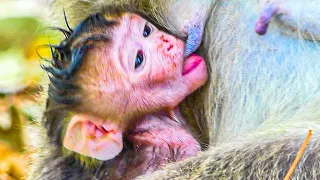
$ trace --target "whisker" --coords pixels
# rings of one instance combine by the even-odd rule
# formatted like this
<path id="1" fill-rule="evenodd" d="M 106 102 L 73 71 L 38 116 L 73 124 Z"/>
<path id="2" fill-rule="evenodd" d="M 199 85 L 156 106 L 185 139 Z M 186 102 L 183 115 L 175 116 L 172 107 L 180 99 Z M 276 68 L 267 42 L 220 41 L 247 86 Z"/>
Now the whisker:
<path id="1" fill-rule="evenodd" d="M 63 8 L 64 18 L 65 22 L 67 26 L 67 27 L 72 34 L 73 31 L 70 27 L 68 23 L 68 22 L 65 11 Z"/>

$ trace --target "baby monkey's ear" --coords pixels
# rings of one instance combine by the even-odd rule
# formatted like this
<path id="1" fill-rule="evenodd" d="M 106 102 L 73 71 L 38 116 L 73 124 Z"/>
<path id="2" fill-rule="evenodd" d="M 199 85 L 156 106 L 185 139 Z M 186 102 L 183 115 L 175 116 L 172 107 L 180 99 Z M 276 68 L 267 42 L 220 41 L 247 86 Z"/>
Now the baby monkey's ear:
<path id="1" fill-rule="evenodd" d="M 72 117 L 68 125 L 64 138 L 63 143 L 64 147 L 68 149 L 77 153 L 103 161 L 112 159 L 120 153 L 123 150 L 122 132 L 118 127 L 118 126 L 110 121 L 106 121 L 102 119 L 84 114 L 76 114 L 72 116 Z"/>

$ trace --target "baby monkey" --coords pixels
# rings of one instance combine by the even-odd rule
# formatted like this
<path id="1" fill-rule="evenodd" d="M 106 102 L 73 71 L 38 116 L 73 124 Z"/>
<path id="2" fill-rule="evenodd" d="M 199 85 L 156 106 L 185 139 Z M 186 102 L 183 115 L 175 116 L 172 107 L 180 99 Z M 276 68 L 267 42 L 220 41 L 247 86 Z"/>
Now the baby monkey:
<path id="1" fill-rule="evenodd" d="M 200 146 L 190 132 L 177 107 L 183 99 L 205 83 L 207 79 L 206 63 L 200 56 L 193 54 L 184 59 L 185 42 L 169 34 L 154 21 L 141 13 L 113 8 L 109 8 L 100 13 L 92 15 L 79 24 L 74 30 L 67 31 L 60 28 L 67 38 L 57 46 L 53 46 L 53 60 L 50 66 L 42 66 L 49 74 L 50 82 L 48 91 L 51 107 L 68 109 L 68 115 L 62 121 L 66 122 L 61 132 L 62 145 L 67 149 L 84 156 L 104 161 L 101 172 L 106 176 L 112 179 L 130 179 L 142 174 L 154 171 L 164 164 L 181 160 L 194 155 L 200 151 Z M 180 124 L 172 120 L 172 110 L 179 120 Z"/>

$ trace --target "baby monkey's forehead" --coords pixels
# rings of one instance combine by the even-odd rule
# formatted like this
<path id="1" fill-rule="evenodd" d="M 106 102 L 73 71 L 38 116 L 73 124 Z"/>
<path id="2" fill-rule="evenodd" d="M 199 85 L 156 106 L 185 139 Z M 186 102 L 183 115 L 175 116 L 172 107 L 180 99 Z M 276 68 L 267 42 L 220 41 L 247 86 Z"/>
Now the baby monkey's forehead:
<path id="1" fill-rule="evenodd" d="M 126 37 L 131 33 L 135 31 L 139 24 L 140 23 L 144 23 L 142 22 L 147 21 L 140 16 L 136 14 L 132 13 L 125 13 L 123 16 L 118 19 L 119 20 L 119 24 L 118 28 L 119 28 L 117 32 L 119 32 L 123 35 L 122 36 Z"/>
<path id="2" fill-rule="evenodd" d="M 116 19 L 115 20 L 119 26 L 117 27 L 122 28 L 127 31 L 132 31 L 132 28 L 130 28 L 134 25 L 136 25 L 140 22 L 143 22 L 147 20 L 145 19 L 139 15 L 134 13 L 124 13 L 124 14 Z"/>
<path id="3" fill-rule="evenodd" d="M 72 36 L 69 40 L 70 45 L 71 49 L 78 46 L 83 44 L 83 41 L 89 39 L 95 41 L 95 36 L 105 36 L 109 42 L 119 41 L 124 42 L 126 37 L 130 36 L 132 32 L 137 30 L 137 24 L 146 21 L 146 20 L 137 14 L 133 13 L 124 13 L 115 15 L 111 15 L 108 13 L 97 13 L 96 15 L 92 15 L 77 26 Z"/>
<path id="4" fill-rule="evenodd" d="M 135 13 L 127 12 L 123 12 L 123 13 L 115 15 L 107 13 L 104 13 L 104 15 L 105 19 L 111 21 L 109 20 L 113 21 L 111 20 L 116 21 L 120 21 L 118 20 L 122 21 L 131 20 L 135 18 L 142 18 L 141 16 Z"/>

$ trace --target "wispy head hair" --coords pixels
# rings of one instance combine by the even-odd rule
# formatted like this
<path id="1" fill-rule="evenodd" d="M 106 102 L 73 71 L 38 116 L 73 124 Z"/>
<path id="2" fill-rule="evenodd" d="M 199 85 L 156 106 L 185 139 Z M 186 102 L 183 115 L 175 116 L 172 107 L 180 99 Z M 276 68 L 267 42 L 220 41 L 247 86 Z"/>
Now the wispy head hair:
<path id="1" fill-rule="evenodd" d="M 77 71 L 81 65 L 89 49 L 93 48 L 94 44 L 93 42 L 106 42 L 112 39 L 105 34 L 98 31 L 104 28 L 109 28 L 115 25 L 117 23 L 114 21 L 110 21 L 106 20 L 104 16 L 100 13 L 94 14 L 90 16 L 79 24 L 74 30 L 70 28 L 65 14 L 64 12 L 65 22 L 68 29 L 64 29 L 59 27 L 52 27 L 51 29 L 57 30 L 63 33 L 65 37 L 60 43 L 59 45 L 55 45 L 49 44 L 44 46 L 50 47 L 52 60 L 46 60 L 40 56 L 40 58 L 45 60 L 50 63 L 48 66 L 41 64 L 41 66 L 48 74 L 51 83 L 49 85 L 49 98 L 55 101 L 56 103 L 68 105 L 78 102 L 78 100 L 74 94 L 79 88 L 72 79 L 73 76 Z"/>

